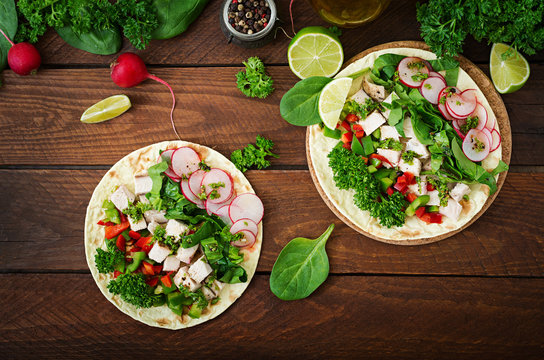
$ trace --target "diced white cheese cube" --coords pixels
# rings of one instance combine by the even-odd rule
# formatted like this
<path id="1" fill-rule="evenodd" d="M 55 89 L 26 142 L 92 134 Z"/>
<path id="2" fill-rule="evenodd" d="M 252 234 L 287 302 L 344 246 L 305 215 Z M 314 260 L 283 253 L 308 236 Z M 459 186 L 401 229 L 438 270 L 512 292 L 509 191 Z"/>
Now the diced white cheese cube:
<path id="1" fill-rule="evenodd" d="M 167 224 L 166 227 L 166 236 L 172 236 L 177 238 L 178 237 L 185 232 L 188 228 L 185 224 L 179 221 L 174 219 L 170 219 Z"/>
<path id="2" fill-rule="evenodd" d="M 188 272 L 191 278 L 200 284 L 213 270 L 206 260 L 205 256 L 203 255 L 190 266 Z"/>
<path id="3" fill-rule="evenodd" d="M 129 205 L 133 203 L 135 199 L 135 195 L 127 189 L 125 185 L 121 185 L 110 197 L 110 202 L 111 200 L 116 207 L 116 208 L 122 211 L 122 210 L 126 209 Z"/>
<path id="4" fill-rule="evenodd" d="M 463 183 L 457 183 L 454 188 L 450 191 L 450 196 L 456 201 L 461 201 L 465 195 L 470 194 L 471 190 L 469 186 Z"/>
<path id="5" fill-rule="evenodd" d="M 188 271 L 188 266 L 183 266 L 185 267 L 181 267 L 174 277 L 173 280 L 177 287 L 178 286 L 179 287 L 186 278 L 189 278 Z"/>
<path id="6" fill-rule="evenodd" d="M 382 102 L 386 97 L 386 92 L 384 86 L 373 83 L 369 77 L 370 76 L 366 76 L 363 81 L 363 90 L 374 100 L 378 102 Z"/>
<path id="7" fill-rule="evenodd" d="M 167 211 L 163 210 L 158 210 L 152 209 L 144 212 L 144 216 L 147 221 L 150 222 L 154 221 L 158 223 L 165 223 L 169 220 L 165 217 Z"/>
<path id="8" fill-rule="evenodd" d="M 404 134 L 406 138 L 415 138 L 415 134 L 413 130 L 411 119 L 409 116 L 406 116 L 404 120 L 403 121 L 403 128 Z"/>
<path id="9" fill-rule="evenodd" d="M 212 290 L 205 286 L 203 286 L 202 289 L 203 294 L 208 301 L 209 301 L 217 297 L 217 296 Z"/>
<path id="10" fill-rule="evenodd" d="M 441 206 L 439 209 L 439 213 L 455 221 L 457 221 L 462 210 L 462 206 L 456 201 L 450 198 L 449 197 L 447 206 L 443 207 Z"/>
<path id="11" fill-rule="evenodd" d="M 164 245 L 162 245 L 158 242 L 155 242 L 155 243 L 149 252 L 148 257 L 153 260 L 159 263 L 162 263 L 167 257 L 170 253 L 170 248 Z"/>
<path id="12" fill-rule="evenodd" d="M 425 205 L 430 206 L 438 206 L 440 205 L 440 201 L 439 192 L 436 190 L 432 190 L 434 191 L 429 191 L 428 190 L 427 195 L 431 196 L 429 202 Z"/>
<path id="13" fill-rule="evenodd" d="M 406 144 L 405 152 L 406 151 L 413 151 L 418 154 L 421 158 L 425 159 L 429 157 L 430 155 L 429 151 L 428 151 L 426 146 L 418 141 L 417 138 L 413 137 Z"/>
<path id="14" fill-rule="evenodd" d="M 163 271 L 168 272 L 172 271 L 176 271 L 179 269 L 180 265 L 180 261 L 173 255 L 169 255 L 164 261 L 163 267 Z"/>
<path id="15" fill-rule="evenodd" d="M 380 128 L 381 135 L 380 138 L 382 140 L 390 138 L 399 141 L 400 135 L 396 129 L 395 127 L 385 125 Z"/>
<path id="16" fill-rule="evenodd" d="M 410 163 L 405 161 L 401 158 L 401 159 L 398 165 L 399 169 L 400 170 L 404 172 L 409 172 L 413 174 L 415 176 L 419 176 L 419 175 L 421 171 L 421 165 L 422 167 L 421 161 L 417 158 L 413 158 L 411 162 L 411 165 Z"/>
<path id="17" fill-rule="evenodd" d="M 378 154 L 385 157 L 393 166 L 393 167 L 397 166 L 398 163 L 401 155 L 401 151 L 397 151 L 388 149 L 384 149 L 380 148 L 377 151 Z M 391 167 L 386 161 L 382 164 L 387 168 L 391 168 Z"/>
<path id="18" fill-rule="evenodd" d="M 356 122 L 359 124 L 363 127 L 363 129 L 366 135 L 369 135 L 377 129 L 386 122 L 386 121 L 382 114 L 377 111 L 373 111 L 366 119 L 362 119 Z"/>
<path id="19" fill-rule="evenodd" d="M 188 264 L 190 264 L 193 257 L 199 247 L 199 245 L 195 245 L 195 246 L 188 248 L 184 248 L 180 246 L 177 252 L 176 257 L 182 262 Z"/>
<path id="20" fill-rule="evenodd" d="M 358 91 L 358 92 L 351 96 L 350 100 L 353 100 L 358 103 L 362 105 L 364 105 L 366 101 L 366 99 L 370 98 L 363 89 L 362 89 Z"/>
<path id="21" fill-rule="evenodd" d="M 135 221 L 129 216 L 127 216 L 129 221 L 131 230 L 136 231 L 146 229 L 147 225 L 147 224 L 146 220 L 142 217 L 140 220 L 136 221 Z"/>
<path id="22" fill-rule="evenodd" d="M 154 234 L 156 229 L 159 227 L 162 227 L 157 222 L 153 221 L 148 224 L 147 228 L 151 234 Z"/>
<path id="23" fill-rule="evenodd" d="M 135 194 L 138 195 L 145 194 L 151 191 L 153 183 L 151 177 L 147 175 L 147 171 L 145 174 L 136 174 L 134 177 L 135 190 Z"/>
<path id="24" fill-rule="evenodd" d="M 150 202 L 145 195 L 139 195 L 139 201 L 145 204 L 150 204 Z"/>

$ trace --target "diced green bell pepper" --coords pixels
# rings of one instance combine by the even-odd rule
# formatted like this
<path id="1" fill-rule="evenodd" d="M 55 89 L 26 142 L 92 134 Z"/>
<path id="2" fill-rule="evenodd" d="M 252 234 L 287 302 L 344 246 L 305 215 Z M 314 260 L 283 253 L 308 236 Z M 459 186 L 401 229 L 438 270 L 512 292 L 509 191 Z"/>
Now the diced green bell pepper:
<path id="1" fill-rule="evenodd" d="M 393 185 L 394 181 L 391 179 L 387 177 L 379 179 L 381 187 L 381 191 L 384 192 L 386 192 L 389 187 Z"/>
<path id="2" fill-rule="evenodd" d="M 377 129 L 371 134 L 375 139 L 380 140 L 381 135 L 381 131 L 379 127 L 378 129 Z"/>
<path id="3" fill-rule="evenodd" d="M 161 306 L 166 303 L 166 298 L 164 294 L 155 294 L 157 295 L 153 296 L 153 306 L 156 307 Z"/>
<path id="4" fill-rule="evenodd" d="M 430 206 L 427 208 L 427 212 L 434 213 L 440 212 L 439 211 L 439 206 L 433 205 L 434 206 Z"/>
<path id="5" fill-rule="evenodd" d="M 371 165 L 370 164 L 367 168 L 368 172 L 371 174 L 377 172 L 378 170 L 375 166 Z"/>
<path id="6" fill-rule="evenodd" d="M 364 150 L 364 156 L 367 156 L 373 153 L 374 153 L 375 149 L 373 144 L 372 139 L 370 136 L 366 136 L 361 139 L 362 146 Z"/>
<path id="7" fill-rule="evenodd" d="M 375 166 L 377 169 L 382 163 L 382 161 L 376 158 L 371 158 L 370 161 L 371 165 Z"/>
<path id="8" fill-rule="evenodd" d="M 392 169 L 381 168 L 373 175 L 378 179 L 389 177 L 390 177 L 391 173 L 395 171 Z M 374 160 L 373 158 L 372 160 Z"/>
<path id="9" fill-rule="evenodd" d="M 202 311 L 202 310 L 197 304 L 193 304 L 190 309 L 188 315 L 192 318 L 196 319 L 200 318 Z"/>
<path id="10" fill-rule="evenodd" d="M 430 195 L 422 195 L 417 198 L 406 208 L 405 212 L 407 216 L 413 216 L 418 208 L 427 204 L 430 199 Z"/>
<path id="11" fill-rule="evenodd" d="M 335 139 L 340 139 L 341 137 L 341 130 L 339 129 L 332 130 L 330 129 L 326 126 L 323 127 L 323 132 L 324 136 Z"/>
<path id="12" fill-rule="evenodd" d="M 115 270 L 120 272 L 123 273 L 125 272 L 126 262 L 124 259 L 123 260 L 116 264 L 115 264 L 114 268 Z"/>
<path id="13" fill-rule="evenodd" d="M 358 155 L 364 156 L 365 154 L 364 148 L 363 147 L 358 138 L 354 136 L 352 142 L 351 148 L 352 152 Z"/>
<path id="14" fill-rule="evenodd" d="M 162 278 L 161 276 L 160 282 L 162 286 L 164 294 L 169 294 L 177 290 L 178 290 L 178 288 L 175 283 L 171 280 L 171 285 L 172 286 L 168 287 L 162 282 Z M 171 275 L 168 276 L 171 278 Z"/>
<path id="15" fill-rule="evenodd" d="M 132 257 L 133 261 L 130 265 L 127 266 L 127 272 L 133 272 L 137 270 L 141 263 L 146 257 L 146 253 L 142 251 L 143 252 L 136 252 L 132 253 Z"/>

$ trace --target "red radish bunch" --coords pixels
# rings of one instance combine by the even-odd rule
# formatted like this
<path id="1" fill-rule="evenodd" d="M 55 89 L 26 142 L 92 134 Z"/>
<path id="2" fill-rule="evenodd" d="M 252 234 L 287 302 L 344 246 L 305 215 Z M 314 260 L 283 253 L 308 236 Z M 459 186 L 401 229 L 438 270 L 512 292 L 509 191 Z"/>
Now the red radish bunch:
<path id="1" fill-rule="evenodd" d="M 445 79 L 439 72 L 434 72 L 430 63 L 423 59 L 416 57 L 407 57 L 400 61 L 397 69 L 400 81 L 405 85 L 412 88 L 418 88 L 422 96 L 431 103 L 437 106 L 439 111 L 446 120 L 452 121 L 452 125 L 457 133 L 463 140 L 463 151 L 468 158 L 473 161 L 480 161 L 486 158 L 490 152 L 495 151 L 501 143 L 501 137 L 495 126 L 495 119 L 489 116 L 484 106 L 478 101 L 476 89 L 469 89 L 462 91 L 455 87 L 448 87 Z M 478 120 L 477 126 L 464 134 L 461 130 L 469 117 Z"/>
<path id="2" fill-rule="evenodd" d="M 177 137 L 181 140 L 181 139 L 176 129 L 173 118 L 173 114 L 176 102 L 174 93 L 170 85 L 165 81 L 155 76 L 148 73 L 146 66 L 142 59 L 137 55 L 128 51 L 127 53 L 122 54 L 110 65 L 111 71 L 111 77 L 114 83 L 119 86 L 125 88 L 134 87 L 147 79 L 151 79 L 165 85 L 171 93 L 173 102 L 170 115 L 172 127 Z"/>
<path id="3" fill-rule="evenodd" d="M 36 73 L 41 64 L 41 56 L 35 47 L 31 44 L 27 42 L 24 42 L 16 44 L 0 29 L 0 33 L 4 36 L 11 45 L 11 47 L 8 52 L 8 58 L 7 58 L 9 67 L 17 74 L 23 76 Z"/>
<path id="4" fill-rule="evenodd" d="M 189 147 L 181 147 L 176 149 L 170 149 L 163 152 L 157 161 L 167 160 L 170 166 L 164 173 L 174 181 L 180 183 L 180 187 L 185 198 L 200 208 L 205 209 L 209 215 L 216 214 L 226 223 L 232 225 L 230 230 L 232 234 L 243 234 L 242 239 L 232 243 L 233 246 L 242 247 L 250 247 L 255 243 L 258 232 L 258 225 L 262 220 L 264 209 L 262 202 L 259 197 L 252 193 L 236 194 L 232 177 L 227 171 L 217 168 L 213 168 L 208 171 L 200 170 L 201 159 L 197 152 Z"/>

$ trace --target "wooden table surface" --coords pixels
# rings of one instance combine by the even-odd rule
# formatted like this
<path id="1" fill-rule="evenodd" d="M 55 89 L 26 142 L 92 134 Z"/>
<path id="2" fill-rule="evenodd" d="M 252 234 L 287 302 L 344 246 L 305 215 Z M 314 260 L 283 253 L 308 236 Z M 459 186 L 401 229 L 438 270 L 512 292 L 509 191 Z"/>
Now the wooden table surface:
<path id="1" fill-rule="evenodd" d="M 531 77 L 519 92 L 503 96 L 511 121 L 513 144 L 511 167 L 502 191 L 490 209 L 472 226 L 449 239 L 427 246 L 405 247 L 385 244 L 363 237 L 339 221 L 324 204 L 310 179 L 304 150 L 305 129 L 288 125 L 279 115 L 279 100 L 297 80 L 285 62 L 289 40 L 280 33 L 273 43 L 251 51 L 227 44 L 217 22 L 220 0 L 214 0 L 185 34 L 171 40 L 153 41 L 141 55 L 152 73 L 170 82 L 178 99 L 175 117 L 178 130 L 186 140 L 208 145 L 227 155 L 263 134 L 274 140 L 280 157 L 269 169 L 245 173 L 265 204 L 263 247 L 257 273 L 244 295 L 219 318 L 191 329 L 172 331 L 147 327 L 120 312 L 102 296 L 90 275 L 84 256 L 83 233 L 85 209 L 95 186 L 110 166 L 126 154 L 142 146 L 174 138 L 168 118 L 171 98 L 165 87 L 150 80 L 133 89 L 120 89 L 110 80 L 108 64 L 117 56 L 97 56 L 70 47 L 51 31 L 38 44 L 44 64 L 36 76 L 20 77 L 8 70 L 3 72 L 4 86 L 0 88 L 0 200 L 0 353 L 6 358 L 160 357 L 215 358 L 348 358 L 535 359 L 544 357 L 544 132 L 544 53 L 530 57 Z M 283 303 L 269 291 L 270 270 L 281 248 L 294 236 L 316 237 L 332 222 L 337 225 L 327 245 L 331 268 L 329 279 L 308 299 Z M 343 32 L 342 38 L 346 59 L 371 46 L 395 40 L 420 40 L 415 14 L 415 1 L 393 1 L 382 17 L 370 24 Z M 267 100 L 245 98 L 235 87 L 234 75 L 240 70 L 242 61 L 255 54 L 263 59 L 277 89 Z M 134 108 L 116 120 L 94 125 L 80 124 L 81 111 L 103 98 L 120 93 L 130 96 Z M 488 73 L 489 46 L 468 39 L 463 54 Z M 293 10 L 297 28 L 309 25 L 324 24 L 305 1 L 294 1 Z M 279 18 L 288 20 L 288 1 L 279 1 Z M 122 51 L 134 50 L 126 42 Z"/>

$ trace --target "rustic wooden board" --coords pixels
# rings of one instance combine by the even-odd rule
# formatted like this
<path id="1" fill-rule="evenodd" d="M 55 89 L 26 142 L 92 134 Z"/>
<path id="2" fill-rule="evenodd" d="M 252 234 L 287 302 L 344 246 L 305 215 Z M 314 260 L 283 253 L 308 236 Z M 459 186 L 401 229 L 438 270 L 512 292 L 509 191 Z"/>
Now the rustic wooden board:
<path id="1" fill-rule="evenodd" d="M 250 56 L 260 56 L 266 63 L 287 64 L 286 54 L 289 40 L 280 30 L 275 41 L 264 47 L 257 49 L 244 49 L 228 44 L 220 29 L 218 19 L 222 0 L 213 0 L 207 6 L 199 19 L 191 25 L 187 32 L 175 38 L 168 40 L 152 41 L 146 50 L 138 52 L 148 64 L 184 65 L 189 64 L 239 64 Z M 392 1 L 388 9 L 375 21 L 355 29 L 344 29 L 341 38 L 347 60 L 363 49 L 386 42 L 400 40 L 420 40 L 419 24 L 416 19 L 416 0 L 404 1 Z M 71 47 L 63 41 L 51 30 L 37 44 L 43 58 L 43 62 L 52 66 L 77 64 L 90 65 L 100 65 L 109 64 L 117 55 L 103 56 L 91 54 Z M 293 14 L 297 31 L 306 26 L 315 25 L 329 26 L 312 9 L 308 1 L 299 0 L 293 2 Z M 464 55 L 475 62 L 489 63 L 490 47 L 485 42 L 479 43 L 469 36 L 464 46 Z M 289 0 L 276 1 L 279 16 L 284 22 L 283 27 L 292 36 L 288 7 Z M 531 61 L 544 61 L 544 52 L 527 58 Z M 126 40 L 121 52 L 136 51 Z"/>
<path id="2" fill-rule="evenodd" d="M 149 81 L 133 89 L 120 89 L 109 79 L 109 69 L 50 69 L 41 71 L 36 77 L 21 77 L 9 73 L 5 75 L 6 85 L 0 88 L 0 96 L 4 105 L 0 109 L 0 165 L 111 165 L 128 153 L 145 145 L 175 138 L 169 120 L 171 97 L 164 85 Z M 254 140 L 257 134 L 268 136 L 276 142 L 280 159 L 272 161 L 275 166 L 306 166 L 304 143 L 305 128 L 290 125 L 281 118 L 278 105 L 281 97 L 297 80 L 288 67 L 270 67 L 269 71 L 275 81 L 276 91 L 266 100 L 247 98 L 236 89 L 234 77 L 239 68 L 186 68 L 154 69 L 150 71 L 172 83 L 178 102 L 175 115 L 178 130 L 184 139 L 207 145 L 226 154 Z M 542 158 L 537 155 L 544 153 L 544 130 L 542 126 L 544 101 L 538 94 L 537 88 L 544 86 L 544 65 L 534 65 L 531 79 L 521 91 L 504 97 L 510 115 L 513 135 L 513 165 L 542 165 Z M 79 119 L 84 109 L 106 97 L 125 92 L 131 99 L 134 107 L 119 118 L 101 124 L 82 124 Z"/>
<path id="3" fill-rule="evenodd" d="M 544 189 L 541 185 L 544 181 L 544 174 L 510 173 L 501 193 L 491 208 L 475 224 L 444 242 L 421 247 L 406 248 L 379 243 L 357 233 L 342 223 L 328 210 L 315 189 L 308 171 L 266 171 L 247 171 L 248 178 L 264 203 L 265 208 L 263 245 L 258 271 L 270 271 L 279 252 L 290 239 L 299 236 L 315 238 L 333 221 L 337 226 L 328 242 L 327 248 L 333 273 L 426 274 L 515 276 L 544 276 L 544 242 L 540 232 L 544 227 Z M 96 185 L 106 170 L 0 170 L 0 198 L 5 199 L 4 214 L 0 219 L 0 272 L 19 271 L 88 271 L 83 248 L 83 226 L 86 206 Z"/>
<path id="4" fill-rule="evenodd" d="M 256 275 L 245 294 L 217 319 L 190 329 L 175 331 L 152 328 L 137 322 L 115 309 L 100 293 L 90 275 L 79 274 L 6 274 L 0 276 L 3 285 L 0 289 L 0 351 L 12 358 L 67 358 L 126 357 L 128 353 L 141 358 L 155 357 L 158 352 L 182 352 L 185 358 L 313 358 L 353 358 L 353 353 L 364 359 L 424 359 L 541 358 L 543 347 L 544 315 L 544 279 L 501 279 L 418 277 L 332 276 L 308 299 L 284 303 L 269 292 L 268 276 Z"/>

